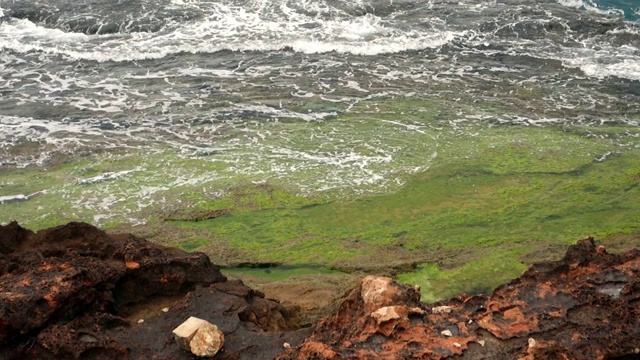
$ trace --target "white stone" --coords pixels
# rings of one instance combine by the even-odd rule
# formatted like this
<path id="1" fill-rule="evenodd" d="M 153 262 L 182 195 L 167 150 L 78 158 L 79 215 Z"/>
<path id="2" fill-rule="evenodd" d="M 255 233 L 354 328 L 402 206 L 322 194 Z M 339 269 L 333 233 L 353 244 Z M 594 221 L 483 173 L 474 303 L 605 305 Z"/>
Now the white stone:
<path id="1" fill-rule="evenodd" d="M 444 337 L 445 336 L 449 337 L 453 336 L 452 332 L 449 330 L 445 330 L 441 331 L 441 333 Z"/>
<path id="2" fill-rule="evenodd" d="M 162 309 L 162 312 L 166 312 L 165 313 L 169 311 L 169 309 L 170 308 L 166 307 Z"/>
<path id="3" fill-rule="evenodd" d="M 401 318 L 401 317 L 396 310 L 395 306 L 388 306 L 380 308 L 371 314 L 372 317 L 377 320 L 378 324 L 391 320 L 397 319 Z"/>
<path id="4" fill-rule="evenodd" d="M 387 291 L 389 287 L 392 283 L 392 279 L 384 277 L 367 276 L 362 280 L 361 296 L 365 304 L 377 304 Z"/>
<path id="5" fill-rule="evenodd" d="M 139 319 L 138 322 L 138 324 L 140 324 L 144 322 L 144 319 Z"/>
<path id="6" fill-rule="evenodd" d="M 283 345 L 283 347 L 286 349 L 288 349 L 292 346 L 288 343 L 286 341 Z"/>
<path id="7" fill-rule="evenodd" d="M 460 346 L 462 345 L 456 342 L 454 342 L 453 345 L 458 348 L 462 347 Z"/>
<path id="8" fill-rule="evenodd" d="M 479 340 L 477 341 L 483 348 L 485 345 L 485 340 Z"/>
<path id="9" fill-rule="evenodd" d="M 207 321 L 205 320 L 194 317 L 190 317 L 184 322 L 173 330 L 172 332 L 176 341 L 180 348 L 189 351 L 191 350 L 189 344 L 199 328 Z"/>
<path id="10" fill-rule="evenodd" d="M 536 345 L 536 340 L 532 338 L 529 338 L 528 341 L 528 347 L 531 348 L 535 347 Z"/>
<path id="11" fill-rule="evenodd" d="M 205 321 L 195 333 L 189 344 L 191 352 L 195 355 L 201 357 L 214 357 L 224 345 L 224 334 L 219 330 L 217 326 Z"/>
<path id="12" fill-rule="evenodd" d="M 447 313 L 447 314 L 452 312 L 452 308 L 449 306 L 439 306 L 437 307 L 433 307 L 432 309 L 432 313 L 435 314 L 440 314 Z"/>
<path id="13" fill-rule="evenodd" d="M 409 313 L 412 314 L 417 314 L 422 315 L 426 312 L 425 311 L 418 307 L 411 307 L 413 308 L 409 308 Z"/>

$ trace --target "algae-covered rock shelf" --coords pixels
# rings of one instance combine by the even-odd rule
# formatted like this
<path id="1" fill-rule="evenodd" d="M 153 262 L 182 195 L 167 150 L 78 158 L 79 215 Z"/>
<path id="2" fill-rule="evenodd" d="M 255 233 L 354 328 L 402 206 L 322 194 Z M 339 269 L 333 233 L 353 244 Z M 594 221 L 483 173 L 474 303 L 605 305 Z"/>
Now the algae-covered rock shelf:
<path id="1" fill-rule="evenodd" d="M 147 143 L 105 151 L 57 155 L 37 166 L 5 166 L 0 175 L 0 221 L 17 220 L 35 229 L 81 220 L 109 229 L 129 231 L 163 244 L 206 253 L 217 263 L 231 268 L 244 263 L 272 263 L 301 268 L 335 270 L 352 273 L 360 271 L 398 276 L 401 281 L 422 285 L 424 299 L 435 300 L 461 292 L 486 291 L 523 271 L 528 263 L 554 257 L 558 248 L 584 236 L 594 236 L 622 249 L 638 246 L 640 223 L 640 118 L 628 112 L 609 116 L 607 121 L 563 111 L 565 117 L 536 122 L 520 120 L 506 111 L 525 111 L 510 105 L 483 102 L 418 99 L 408 97 L 362 101 L 343 114 L 317 122 L 279 121 L 232 121 L 218 126 L 214 137 L 225 147 L 175 147 L 162 143 Z M 236 274 L 267 279 L 260 271 L 230 270 Z M 34 150 L 26 146 L 13 148 L 15 159 Z"/>

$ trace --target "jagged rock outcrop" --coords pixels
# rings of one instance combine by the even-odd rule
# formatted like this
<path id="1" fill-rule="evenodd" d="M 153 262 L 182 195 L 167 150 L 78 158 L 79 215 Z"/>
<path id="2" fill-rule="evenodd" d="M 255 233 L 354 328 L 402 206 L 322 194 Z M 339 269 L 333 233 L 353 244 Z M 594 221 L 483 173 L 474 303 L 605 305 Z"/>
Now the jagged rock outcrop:
<path id="1" fill-rule="evenodd" d="M 294 314 L 238 280 L 228 281 L 205 255 L 161 246 L 130 235 L 110 235 L 87 224 L 74 223 L 33 233 L 13 223 L 0 227 L 0 359 L 190 359 L 194 356 L 177 345 L 171 331 L 192 315 L 215 324 L 224 336 L 224 345 L 216 355 L 215 359 L 449 359 L 603 359 L 640 359 L 640 250 L 633 250 L 623 254 L 610 254 L 590 238 L 571 246 L 562 260 L 535 264 L 519 278 L 497 288 L 492 295 L 460 296 L 434 304 L 421 303 L 419 288 L 396 283 L 391 278 L 368 276 L 344 300 L 334 313 L 320 322 L 313 330 L 295 330 Z"/>
<path id="2" fill-rule="evenodd" d="M 352 291 L 334 314 L 320 322 L 311 336 L 300 345 L 289 349 L 279 356 L 279 360 L 328 359 L 518 359 L 522 360 L 547 359 L 640 359 L 640 251 L 634 250 L 620 255 L 608 254 L 603 247 L 597 247 L 590 237 L 571 246 L 562 260 L 534 265 L 519 278 L 497 288 L 491 296 L 460 296 L 432 305 L 419 302 L 420 294 L 417 288 L 399 284 L 388 278 L 366 277 L 357 289 Z"/>
<path id="3" fill-rule="evenodd" d="M 110 235 L 88 224 L 72 223 L 34 233 L 24 229 L 15 223 L 0 227 L 0 359 L 190 359 L 193 355 L 178 348 L 171 331 L 190 316 L 196 316 L 217 325 L 227 338 L 227 344 L 216 357 L 240 359 L 271 359 L 281 351 L 283 343 L 298 344 L 305 335 L 305 331 L 290 331 L 294 326 L 288 318 L 287 310 L 275 301 L 264 299 L 264 295 L 247 287 L 239 281 L 228 281 L 206 255 L 157 245 L 130 235 Z"/>

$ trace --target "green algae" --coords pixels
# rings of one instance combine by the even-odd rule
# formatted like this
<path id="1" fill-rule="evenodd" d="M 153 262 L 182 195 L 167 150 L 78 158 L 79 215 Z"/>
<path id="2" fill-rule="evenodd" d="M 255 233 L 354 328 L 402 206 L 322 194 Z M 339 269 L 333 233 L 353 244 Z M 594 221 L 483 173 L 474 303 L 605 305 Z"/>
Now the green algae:
<path id="1" fill-rule="evenodd" d="M 322 266 L 305 265 L 301 266 L 284 266 L 262 267 L 244 267 L 222 268 L 221 271 L 224 275 L 239 278 L 246 278 L 248 277 L 271 281 L 281 281 L 296 276 L 304 276 L 309 275 L 316 276 L 342 274 L 342 272 L 333 270 Z"/>
<path id="2" fill-rule="evenodd" d="M 635 171 L 625 174 L 616 173 L 619 168 L 639 166 L 636 154 L 628 154 L 599 163 L 583 164 L 563 172 L 540 172 L 499 174 L 479 166 L 475 161 L 471 167 L 462 165 L 437 168 L 416 176 L 399 191 L 392 194 L 366 197 L 351 201 L 306 205 L 308 199 L 292 197 L 287 204 L 264 200 L 265 194 L 258 196 L 266 207 L 255 210 L 253 200 L 242 200 L 235 204 L 251 203 L 251 210 L 242 207 L 232 214 L 211 220 L 194 223 L 184 222 L 179 226 L 207 228 L 221 237 L 229 239 L 233 245 L 258 254 L 260 258 L 309 263 L 313 258 L 326 263 L 338 257 L 362 255 L 363 248 L 350 249 L 345 245 L 356 238 L 369 245 L 383 245 L 399 241 L 412 250 L 434 246 L 456 247 L 487 243 L 498 245 L 520 238 L 563 241 L 567 243 L 587 235 L 605 236 L 620 232 L 630 232 L 638 227 L 639 213 L 635 205 L 639 195 Z M 261 191 L 257 188 L 252 191 L 243 191 L 242 196 L 254 196 Z"/>
<path id="3" fill-rule="evenodd" d="M 638 127 L 614 119 L 605 125 L 595 126 L 574 122 L 541 126 L 526 126 L 491 122 L 515 107 L 487 102 L 454 101 L 434 99 L 396 98 L 355 103 L 351 111 L 326 121 L 306 123 L 284 120 L 277 122 L 249 121 L 243 131 L 234 129 L 225 136 L 238 140 L 226 150 L 157 148 L 99 154 L 73 159 L 45 169 L 18 169 L 0 173 L 0 196 L 47 191 L 27 201 L 0 205 L 0 222 L 16 219 L 33 230 L 79 219 L 113 229 L 129 222 L 143 222 L 173 234 L 155 240 L 190 251 L 205 251 L 214 257 L 221 247 L 231 252 L 223 258 L 228 264 L 272 262 L 298 266 L 317 264 L 335 269 L 398 275 L 399 280 L 422 285 L 424 298 L 431 301 L 462 292 L 486 291 L 523 271 L 525 255 L 549 244 L 570 244 L 587 235 L 602 238 L 621 233 L 632 233 L 640 227 L 640 148 Z M 541 93 L 522 89 L 521 100 L 538 99 Z M 489 116 L 486 123 L 468 120 L 465 115 Z M 276 135 L 263 138 L 258 135 L 268 132 Z"/>
<path id="4" fill-rule="evenodd" d="M 189 252 L 194 251 L 200 248 L 209 244 L 209 240 L 202 238 L 196 238 L 181 242 L 170 243 L 169 245 L 173 246 L 185 251 Z"/>
<path id="5" fill-rule="evenodd" d="M 431 301 L 462 292 L 487 291 L 496 285 L 519 274 L 525 267 L 518 259 L 537 245 L 550 243 L 569 244 L 585 236 L 603 237 L 636 231 L 640 224 L 640 210 L 636 205 L 640 197 L 640 150 L 634 149 L 613 153 L 617 148 L 606 142 L 586 138 L 557 129 L 512 129 L 513 137 L 501 128 L 491 134 L 491 142 L 479 140 L 467 142 L 468 153 L 461 152 L 455 161 L 448 159 L 435 163 L 429 170 L 409 177 L 401 189 L 391 194 L 360 197 L 352 201 L 310 202 L 304 197 L 289 197 L 287 203 L 268 201 L 261 206 L 243 206 L 228 215 L 207 221 L 177 224 L 189 228 L 206 229 L 253 256 L 256 261 L 276 261 L 288 264 L 320 263 L 347 270 L 360 269 L 391 271 L 401 256 L 409 263 L 420 263 L 422 259 L 433 260 L 433 254 L 448 249 L 460 252 L 458 263 L 467 264 L 453 269 L 437 270 L 436 262 L 420 265 L 417 271 L 398 276 L 403 281 L 420 284 L 426 289 L 424 297 Z M 243 190 L 241 196 L 265 198 L 264 188 L 255 187 L 252 191 Z M 508 251 L 503 249 L 514 244 L 521 244 Z M 252 203 L 252 199 L 243 201 L 234 204 Z M 236 199 L 237 193 L 228 196 Z"/>
<path id="6" fill-rule="evenodd" d="M 519 251 L 504 251 L 496 250 L 485 256 L 454 269 L 442 270 L 435 264 L 422 264 L 413 272 L 398 275 L 397 279 L 403 283 L 419 285 L 421 289 L 422 300 L 428 302 L 434 302 L 465 293 L 489 293 L 497 286 L 520 275 L 527 267 L 518 261 Z"/>

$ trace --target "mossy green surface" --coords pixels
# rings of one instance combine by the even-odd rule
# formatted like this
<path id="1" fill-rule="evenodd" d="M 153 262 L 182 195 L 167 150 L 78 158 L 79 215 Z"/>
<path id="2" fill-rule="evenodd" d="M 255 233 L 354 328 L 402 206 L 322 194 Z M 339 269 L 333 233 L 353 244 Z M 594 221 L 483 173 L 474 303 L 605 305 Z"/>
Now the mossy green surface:
<path id="1" fill-rule="evenodd" d="M 238 268 L 222 268 L 221 271 L 224 275 L 240 278 L 249 277 L 253 277 L 263 279 L 270 281 L 277 281 L 287 279 L 293 276 L 318 275 L 329 275 L 340 274 L 341 272 L 333 270 L 320 266 L 298 266 L 294 267 L 288 266 L 275 266 L 277 267 L 261 268 L 250 268 L 246 267 Z"/>
<path id="2" fill-rule="evenodd" d="M 84 220 L 109 228 L 128 223 L 161 224 L 175 234 L 165 243 L 190 251 L 215 251 L 220 247 L 238 251 L 228 262 L 274 262 L 301 267 L 313 264 L 340 269 L 395 274 L 403 281 L 422 285 L 425 299 L 434 300 L 460 292 L 486 291 L 504 280 L 518 275 L 525 267 L 519 259 L 550 244 L 569 244 L 588 235 L 601 238 L 620 233 L 631 233 L 640 229 L 640 129 L 634 124 L 613 121 L 597 126 L 571 121 L 534 126 L 501 122 L 507 105 L 481 102 L 472 105 L 446 100 L 405 98 L 360 102 L 351 111 L 322 122 L 301 123 L 297 121 L 264 122 L 250 121 L 226 136 L 235 140 L 223 150 L 154 148 L 76 158 L 47 169 L 19 169 L 0 173 L 0 197 L 47 190 L 27 201 L 0 205 L 0 221 L 18 220 L 34 230 L 70 221 Z M 108 177 L 102 181 L 92 181 L 101 175 Z M 416 272 L 407 271 L 418 263 Z M 533 91 L 522 96 L 538 96 Z"/>
<path id="3" fill-rule="evenodd" d="M 388 251 L 389 246 L 398 246 L 418 254 L 450 248 L 467 251 L 459 256 L 468 264 L 453 270 L 439 270 L 435 264 L 422 264 L 416 272 L 400 275 L 399 280 L 423 285 L 425 299 L 434 300 L 460 292 L 486 291 L 508 279 L 517 276 L 525 267 L 518 258 L 539 245 L 551 243 L 570 244 L 586 236 L 601 238 L 620 233 L 631 233 L 640 228 L 640 208 L 636 205 L 640 199 L 640 151 L 632 148 L 619 153 L 606 142 L 584 138 L 559 129 L 508 129 L 516 134 L 507 134 L 504 129 L 498 129 L 491 135 L 492 143 L 470 142 L 465 146 L 473 149 L 468 155 L 435 163 L 428 171 L 408 177 L 405 186 L 391 194 L 362 197 L 354 200 L 309 204 L 306 198 L 290 198 L 287 203 L 264 199 L 267 191 L 259 195 L 261 188 L 241 192 L 244 197 L 263 199 L 262 207 L 241 208 L 229 215 L 207 221 L 183 223 L 179 226 L 204 228 L 254 256 L 257 261 L 276 261 L 292 264 L 319 263 L 348 268 L 373 268 L 377 265 L 394 263 L 395 251 Z M 417 255 L 409 261 L 421 258 Z"/>
<path id="4" fill-rule="evenodd" d="M 419 285 L 421 289 L 422 301 L 433 302 L 465 293 L 489 293 L 497 286 L 518 276 L 526 269 L 526 265 L 518 261 L 519 251 L 511 251 L 495 250 L 475 260 L 469 262 L 464 265 L 454 269 L 445 270 L 441 269 L 435 264 L 424 264 L 417 267 L 416 271 L 398 275 L 397 279 L 403 283 Z"/>

